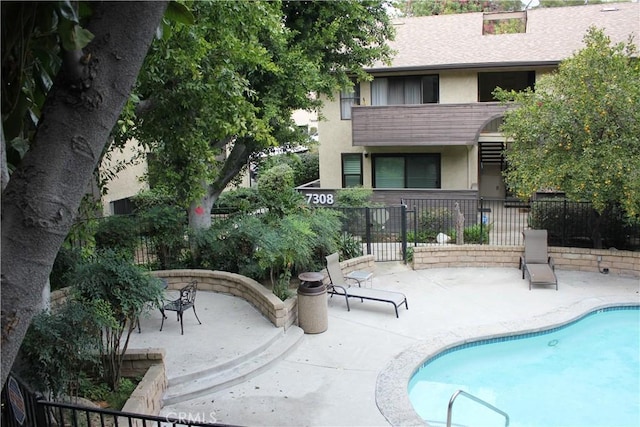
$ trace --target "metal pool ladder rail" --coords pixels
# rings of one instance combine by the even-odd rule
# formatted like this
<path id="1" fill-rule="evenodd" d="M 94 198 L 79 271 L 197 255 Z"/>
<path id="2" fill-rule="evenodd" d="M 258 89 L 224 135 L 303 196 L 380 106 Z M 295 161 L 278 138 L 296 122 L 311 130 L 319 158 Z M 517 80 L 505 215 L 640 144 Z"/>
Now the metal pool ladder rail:
<path id="1" fill-rule="evenodd" d="M 455 400 L 459 395 L 463 395 L 468 398 L 484 406 L 505 417 L 505 427 L 509 427 L 509 418 L 508 414 L 485 401 L 477 397 L 462 390 L 459 390 L 454 393 L 450 399 L 448 406 L 447 415 L 447 422 L 446 426 L 451 427 L 452 419 L 452 410 L 453 404 Z"/>

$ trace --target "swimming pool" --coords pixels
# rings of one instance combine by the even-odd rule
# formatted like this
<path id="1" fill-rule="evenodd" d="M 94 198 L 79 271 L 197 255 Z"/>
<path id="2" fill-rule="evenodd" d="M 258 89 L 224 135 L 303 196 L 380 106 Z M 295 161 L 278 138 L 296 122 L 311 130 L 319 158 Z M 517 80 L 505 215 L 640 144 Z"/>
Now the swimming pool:
<path id="1" fill-rule="evenodd" d="M 638 306 L 605 308 L 591 313 L 570 324 L 547 331 L 468 343 L 438 354 L 427 361 L 409 381 L 409 396 L 414 407 L 420 416 L 432 425 L 445 425 L 449 400 L 454 391 L 462 389 L 509 413 L 511 426 L 521 427 L 538 426 L 611 426 L 619 427 L 640 425 L 640 311 Z M 504 418 L 465 398 L 459 397 L 454 404 L 453 423 L 472 426 L 504 425 Z"/>

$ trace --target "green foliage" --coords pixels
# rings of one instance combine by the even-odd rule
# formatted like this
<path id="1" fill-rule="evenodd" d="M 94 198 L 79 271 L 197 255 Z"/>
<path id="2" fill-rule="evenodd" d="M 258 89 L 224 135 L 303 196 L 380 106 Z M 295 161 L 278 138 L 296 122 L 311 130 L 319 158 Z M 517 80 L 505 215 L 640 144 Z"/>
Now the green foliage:
<path id="1" fill-rule="evenodd" d="M 144 212 L 159 206 L 175 206 L 175 200 L 172 195 L 172 194 L 162 190 L 162 188 L 154 188 L 141 191 L 130 199 L 134 205 L 136 213 Z"/>
<path id="2" fill-rule="evenodd" d="M 307 152 L 299 154 L 300 161 L 301 161 L 298 167 L 294 168 L 294 182 L 297 187 L 319 179 L 319 154 L 316 152 Z"/>
<path id="3" fill-rule="evenodd" d="M 238 215 L 228 219 L 214 223 L 210 229 L 196 232 L 192 237 L 192 243 L 195 247 L 193 263 L 193 268 L 201 268 L 239 273 L 258 280 L 263 277 L 262 272 L 253 257 L 256 239 L 262 228 L 262 220 L 254 215 Z"/>
<path id="4" fill-rule="evenodd" d="M 81 372 L 79 384 L 78 395 L 95 402 L 107 402 L 108 408 L 115 410 L 121 410 L 128 400 L 140 381 L 140 378 L 129 378 L 125 377 L 121 379 L 120 385 L 119 389 L 115 391 L 111 390 L 107 384 L 89 376 Z"/>
<path id="5" fill-rule="evenodd" d="M 295 109 L 317 109 L 320 97 L 309 97 L 310 93 L 332 96 L 339 88 L 349 86 L 354 72 L 362 81 L 370 78 L 362 68 L 378 60 L 388 60 L 391 52 L 386 42 L 394 32 L 383 1 L 303 2 L 272 2 L 268 1 L 236 2 L 209 1 L 189 3 L 195 25 L 174 25 L 171 36 L 152 46 L 140 76 L 137 91 L 126 111 L 136 113 L 123 118 L 118 140 L 123 141 L 134 137 L 153 152 L 154 160 L 150 163 L 149 180 L 171 192 L 177 204 L 186 206 L 203 197 L 217 197 L 255 155 L 275 146 L 307 142 L 309 137 L 292 126 L 291 115 Z M 295 183 L 303 183 L 317 173 L 310 163 L 295 173 Z"/>
<path id="6" fill-rule="evenodd" d="M 288 289 L 292 272 L 298 265 L 308 265 L 312 262 L 314 233 L 309 223 L 304 216 L 296 214 L 289 214 L 276 223 L 265 223 L 258 236 L 254 256 L 259 266 L 268 271 L 273 288 L 273 292 L 280 298 L 284 300 L 288 297 Z"/>
<path id="7" fill-rule="evenodd" d="M 435 242 L 438 233 L 444 233 L 451 229 L 454 221 L 454 213 L 446 208 L 437 208 L 431 210 L 425 211 L 420 214 L 418 221 L 418 241 L 427 242 Z"/>
<path id="8" fill-rule="evenodd" d="M 406 259 L 407 263 L 413 263 L 414 257 L 414 247 L 407 247 L 406 254 Z"/>
<path id="9" fill-rule="evenodd" d="M 99 365 L 100 332 L 99 313 L 96 305 L 71 301 L 67 301 L 53 313 L 42 312 L 34 317 L 20 348 L 21 374 L 27 382 L 40 391 L 48 392 L 54 399 L 62 394 L 74 395 L 81 378 L 81 369 L 96 369 Z"/>
<path id="10" fill-rule="evenodd" d="M 140 241 L 139 227 L 135 219 L 128 216 L 114 215 L 105 218 L 99 222 L 95 236 L 96 247 L 98 250 L 109 249 L 122 253 L 132 258 Z"/>
<path id="11" fill-rule="evenodd" d="M 293 273 L 305 271 L 315 271 L 322 268 L 325 255 L 338 249 L 336 238 L 339 234 L 340 226 L 339 214 L 327 209 L 306 209 L 287 213 L 281 217 L 264 214 L 234 215 L 227 219 L 216 222 L 210 229 L 196 233 L 192 238 L 196 248 L 192 267 L 199 268 L 216 269 L 239 273 L 257 280 L 269 279 L 274 293 L 283 300 L 289 296 L 289 283 Z"/>
<path id="12" fill-rule="evenodd" d="M 246 213 L 255 211 L 261 207 L 260 202 L 260 198 L 256 188 L 250 188 L 243 187 L 228 191 L 223 192 L 216 202 L 215 208 L 220 211 L 229 213 L 244 212 Z"/>
<path id="13" fill-rule="evenodd" d="M 118 389 L 108 394 L 106 399 L 108 403 L 109 407 L 115 410 L 121 410 L 124 406 L 139 383 L 138 379 L 125 378 L 121 378 L 120 384 Z"/>
<path id="14" fill-rule="evenodd" d="M 290 212 L 296 211 L 305 207 L 304 197 L 293 188 L 294 184 L 294 177 L 293 170 L 287 164 L 280 164 L 269 169 L 263 172 L 260 177 L 258 183 L 258 192 L 262 207 L 268 209 L 270 215 L 281 217 Z"/>
<path id="15" fill-rule="evenodd" d="M 105 361 L 105 379 L 114 391 L 118 389 L 123 355 L 126 351 L 129 336 L 134 329 L 137 317 L 151 306 L 146 303 L 157 306 L 161 303 L 163 292 L 161 281 L 149 275 L 145 271 L 128 261 L 115 251 L 107 250 L 98 253 L 92 258 L 79 265 L 74 274 L 74 295 L 77 300 L 90 304 L 103 303 L 104 309 L 100 317 L 103 327 L 103 335 L 101 353 Z"/>
<path id="16" fill-rule="evenodd" d="M 185 210 L 179 207 L 168 205 L 157 205 L 139 212 L 137 216 L 149 249 L 155 252 L 159 269 L 168 269 L 177 267 L 183 252 L 187 246 L 187 218 Z"/>
<path id="17" fill-rule="evenodd" d="M 581 247 L 611 247 L 634 250 L 634 245 L 627 240 L 627 236 L 637 234 L 638 220 L 625 218 L 624 212 L 617 208 L 606 209 L 601 213 L 596 212 L 589 202 L 574 202 L 561 198 L 537 200 L 531 203 L 531 211 L 529 215 L 529 227 L 536 229 L 547 229 L 550 245 Z"/>
<path id="18" fill-rule="evenodd" d="M 75 9 L 74 3 L 68 0 L 55 2 L 2 2 L 2 76 L 2 121 L 8 166 L 10 171 L 14 170 L 28 150 L 33 139 L 44 101 L 62 64 L 61 56 L 62 46 L 70 50 L 81 49 L 91 41 L 93 35 L 80 25 L 81 16 Z"/>
<path id="19" fill-rule="evenodd" d="M 335 207 L 371 207 L 375 205 L 370 200 L 373 194 L 373 190 L 368 188 L 356 187 L 350 187 L 336 190 L 335 203 Z"/>
<path id="20" fill-rule="evenodd" d="M 470 0 L 466 1 L 454 0 L 394 0 L 391 4 L 406 16 L 424 16 L 478 12 L 518 11 L 522 9 L 523 5 L 520 0 L 497 0 L 492 1 L 480 0 Z"/>
<path id="21" fill-rule="evenodd" d="M 464 244 L 489 244 L 489 234 L 493 226 L 492 224 L 475 224 L 475 225 L 464 228 Z M 456 241 L 457 233 L 455 229 L 451 229 L 448 234 L 450 235 L 452 243 Z"/>
<path id="22" fill-rule="evenodd" d="M 363 255 L 362 245 L 361 241 L 357 238 L 353 236 L 348 233 L 344 232 L 340 236 L 338 243 L 339 251 L 341 260 L 345 260 L 355 258 Z"/>
<path id="23" fill-rule="evenodd" d="M 294 186 L 296 187 L 310 182 L 319 179 L 319 156 L 317 152 L 306 152 L 302 153 L 291 153 L 268 157 L 266 160 L 261 163 L 259 169 L 262 170 L 267 170 L 273 167 L 284 164 L 288 165 L 293 170 Z"/>
<path id="24" fill-rule="evenodd" d="M 78 248 L 67 248 L 63 246 L 59 251 L 54 262 L 50 276 L 50 286 L 52 291 L 70 286 L 72 274 L 76 267 L 82 260 L 82 249 Z"/>
<path id="25" fill-rule="evenodd" d="M 495 96 L 502 101 L 514 101 L 518 108 L 507 111 L 501 131 L 511 140 L 505 153 L 508 168 L 505 174 L 505 182 L 522 200 L 531 197 L 536 191 L 550 189 L 564 191 L 569 199 L 575 201 L 590 201 L 599 214 L 614 206 L 620 206 L 630 219 L 640 214 L 640 107 L 640 64 L 637 59 L 637 48 L 630 42 L 613 45 L 603 30 L 591 27 L 584 38 L 585 48 L 561 63 L 557 72 L 541 77 L 536 83 L 536 92 L 529 90 L 519 93 L 497 90 Z"/>

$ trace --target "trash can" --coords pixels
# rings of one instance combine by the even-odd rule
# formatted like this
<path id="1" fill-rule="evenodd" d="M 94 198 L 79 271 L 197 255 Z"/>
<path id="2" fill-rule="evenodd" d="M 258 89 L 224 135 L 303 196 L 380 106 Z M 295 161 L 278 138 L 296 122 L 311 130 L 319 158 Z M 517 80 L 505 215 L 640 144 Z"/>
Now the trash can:
<path id="1" fill-rule="evenodd" d="M 299 327 L 307 334 L 312 334 L 321 333 L 327 330 L 328 326 L 327 293 L 326 287 L 322 281 L 324 277 L 321 273 L 302 273 L 298 276 L 301 281 L 297 291 L 298 323 Z"/>

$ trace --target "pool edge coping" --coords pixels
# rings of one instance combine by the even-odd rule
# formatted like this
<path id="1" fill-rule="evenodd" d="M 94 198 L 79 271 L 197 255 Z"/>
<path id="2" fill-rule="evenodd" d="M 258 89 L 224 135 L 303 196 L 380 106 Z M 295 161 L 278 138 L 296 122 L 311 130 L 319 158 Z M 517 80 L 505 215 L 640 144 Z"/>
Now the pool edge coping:
<path id="1" fill-rule="evenodd" d="M 469 328 L 458 328 L 440 333 L 427 340 L 412 345 L 405 349 L 388 362 L 378 375 L 376 383 L 375 398 L 379 410 L 392 426 L 428 426 L 429 424 L 420 417 L 414 409 L 409 398 L 408 385 L 411 378 L 423 364 L 444 351 L 472 342 L 488 340 L 508 336 L 540 332 L 570 324 L 594 311 L 619 306 L 635 306 L 640 304 L 637 298 L 617 296 L 609 297 L 588 298 L 550 312 L 520 321 L 501 322 Z"/>

